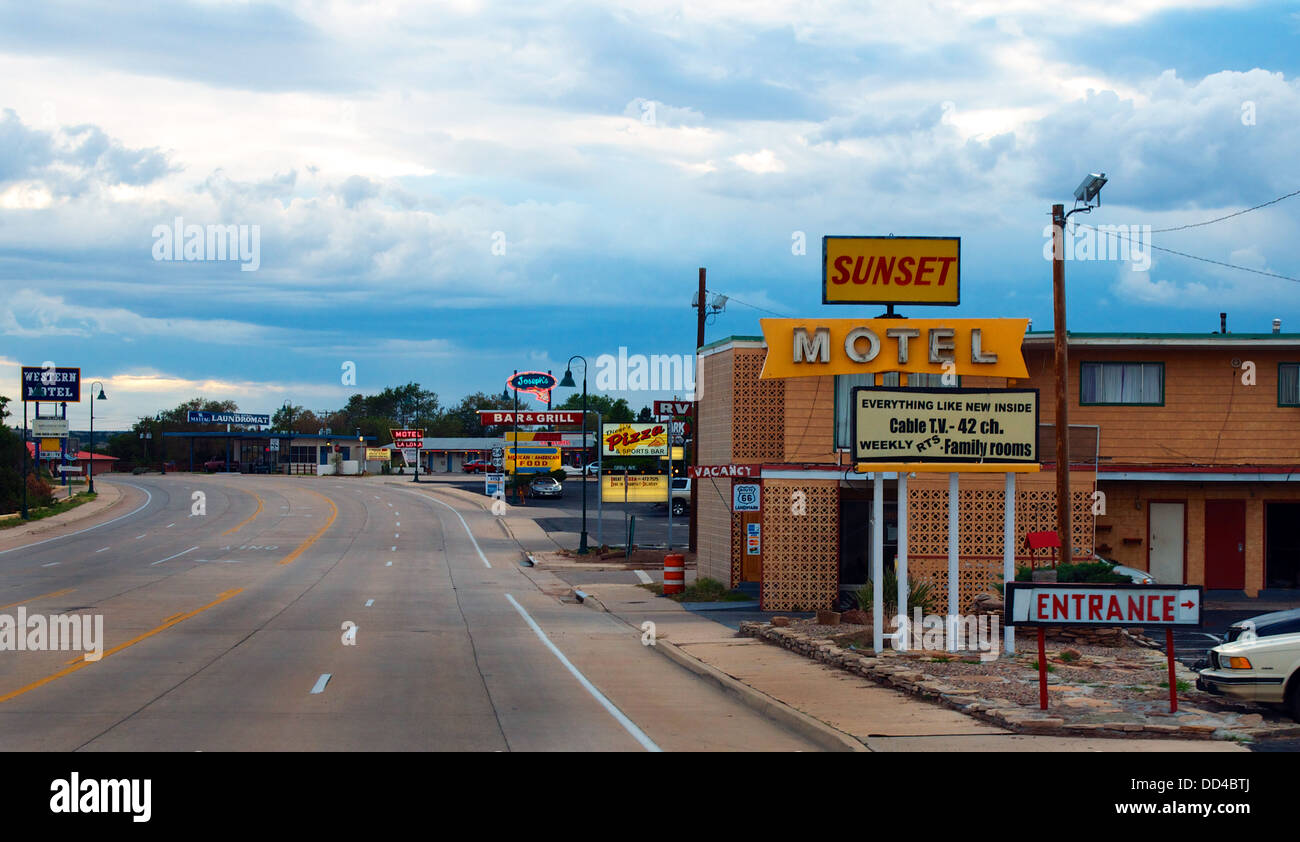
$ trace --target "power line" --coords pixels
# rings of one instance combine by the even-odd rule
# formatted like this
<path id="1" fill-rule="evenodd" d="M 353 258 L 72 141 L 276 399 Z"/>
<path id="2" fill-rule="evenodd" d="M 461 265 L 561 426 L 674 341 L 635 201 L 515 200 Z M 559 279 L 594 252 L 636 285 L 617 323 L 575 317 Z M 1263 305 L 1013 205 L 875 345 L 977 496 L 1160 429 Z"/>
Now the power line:
<path id="1" fill-rule="evenodd" d="M 1198 256 L 1146 243 L 1145 247 L 1151 249 L 1175 255 L 1189 259 L 1264 276 L 1300 283 L 1300 278 L 1293 277 L 1237 265 Z M 1098 233 L 1132 242 L 1131 238 L 1113 230 Z M 1095 227 L 1072 222 L 1068 224 L 1074 229 L 1086 228 L 1095 231 L 1099 231 Z"/>
<path id="2" fill-rule="evenodd" d="M 1300 194 L 1300 189 L 1261 204 L 1230 214 L 1206 221 L 1162 229 L 1154 229 L 1149 233 L 1165 233 L 1206 226 L 1245 214 L 1277 203 Z"/>
<path id="3" fill-rule="evenodd" d="M 786 318 L 794 318 L 788 314 L 777 312 L 750 304 L 729 294 L 714 290 L 706 290 L 706 294 L 710 293 L 720 295 L 725 295 L 729 302 L 734 302 L 743 306 L 776 316 Z"/>

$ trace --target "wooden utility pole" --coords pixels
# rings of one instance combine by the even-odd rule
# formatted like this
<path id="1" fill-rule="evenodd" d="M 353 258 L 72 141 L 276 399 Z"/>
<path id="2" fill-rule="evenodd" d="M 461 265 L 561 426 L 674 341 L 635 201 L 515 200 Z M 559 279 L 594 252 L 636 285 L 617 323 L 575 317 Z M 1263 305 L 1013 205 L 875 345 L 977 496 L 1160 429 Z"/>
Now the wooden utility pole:
<path id="1" fill-rule="evenodd" d="M 1056 455 L 1057 527 L 1062 550 L 1060 555 L 1065 563 L 1072 563 L 1073 553 L 1069 468 L 1068 415 L 1068 387 L 1069 373 L 1064 276 L 1064 238 L 1066 217 L 1063 204 L 1053 204 L 1052 209 L 1053 235 L 1053 283 L 1056 413 L 1055 421 Z"/>
<path id="2" fill-rule="evenodd" d="M 697 335 L 694 384 L 696 398 L 701 394 L 703 373 L 698 352 L 704 346 L 706 310 L 706 269 L 700 266 L 698 274 L 697 313 Z M 689 548 L 691 552 L 697 552 L 698 520 L 698 477 L 691 479 L 689 535 Z M 700 420 L 700 404 L 697 398 L 693 404 L 693 411 L 690 421 L 692 432 L 692 463 L 697 466 L 700 464 L 700 446 L 702 427 Z M 669 504 L 671 508 L 671 489 Z"/>

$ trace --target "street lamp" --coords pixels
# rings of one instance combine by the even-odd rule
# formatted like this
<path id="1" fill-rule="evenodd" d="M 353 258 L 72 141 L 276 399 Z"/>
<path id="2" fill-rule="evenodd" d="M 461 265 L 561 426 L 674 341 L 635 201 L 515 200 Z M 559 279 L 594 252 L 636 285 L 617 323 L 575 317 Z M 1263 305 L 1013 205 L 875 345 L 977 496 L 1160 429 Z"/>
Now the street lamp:
<path id="1" fill-rule="evenodd" d="M 558 387 L 571 388 L 576 388 L 571 369 L 571 364 L 574 359 L 581 359 L 584 365 L 584 373 L 582 389 L 582 436 L 581 440 L 583 453 L 582 484 L 582 527 L 578 555 L 588 554 L 587 512 L 587 480 L 585 463 L 587 402 L 587 362 L 585 358 L 579 355 L 575 355 L 566 362 L 566 370 L 563 378 Z"/>
<path id="2" fill-rule="evenodd" d="M 95 445 L 93 418 L 94 418 L 94 408 L 96 400 L 106 400 L 102 382 L 95 381 L 91 383 L 92 398 L 90 405 L 90 463 L 88 468 L 89 474 L 88 480 L 90 493 L 94 494 L 94 484 L 93 486 Z M 96 385 L 100 388 L 97 396 L 94 395 Z"/>
<path id="3" fill-rule="evenodd" d="M 1068 419 L 1068 349 L 1066 337 L 1066 319 L 1063 240 L 1068 217 L 1078 212 L 1090 213 L 1093 208 L 1100 206 L 1100 191 L 1108 180 L 1104 173 L 1093 173 L 1086 176 L 1074 192 L 1075 207 L 1066 214 L 1063 204 L 1053 204 L 1052 209 L 1053 241 L 1053 283 L 1056 414 L 1057 529 L 1061 547 L 1062 560 L 1070 564 L 1073 557 L 1069 470 Z"/>

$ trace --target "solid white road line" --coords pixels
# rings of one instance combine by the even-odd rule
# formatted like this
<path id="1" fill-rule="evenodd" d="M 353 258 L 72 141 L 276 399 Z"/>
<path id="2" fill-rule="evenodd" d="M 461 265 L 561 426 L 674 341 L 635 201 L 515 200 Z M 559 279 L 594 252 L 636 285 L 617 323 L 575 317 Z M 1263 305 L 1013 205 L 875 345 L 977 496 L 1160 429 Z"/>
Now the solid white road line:
<path id="1" fill-rule="evenodd" d="M 450 510 L 457 516 L 476 550 L 485 567 L 491 569 L 491 565 L 484 554 L 475 537 L 462 516 L 455 508 L 444 502 L 430 495 L 419 492 L 408 491 L 402 489 L 405 493 L 412 494 L 420 494 L 423 498 L 439 504 Z"/>
<path id="2" fill-rule="evenodd" d="M 310 692 L 312 694 L 319 694 L 323 692 L 332 675 L 333 674 L 325 673 L 320 676 Z"/>
<path id="3" fill-rule="evenodd" d="M 60 564 L 60 562 L 52 562 L 50 563 L 43 564 L 40 566 L 45 567 L 56 566 Z"/>
<path id="4" fill-rule="evenodd" d="M 648 751 L 657 752 L 663 751 L 587 679 L 549 639 L 543 631 L 520 604 L 515 600 L 510 593 L 504 595 L 542 642 L 591 695 L 597 700 L 624 729 Z"/>
<path id="5" fill-rule="evenodd" d="M 135 540 L 138 540 L 143 538 L 147 536 L 147 533 L 138 536 L 137 535 Z"/>
<path id="6" fill-rule="evenodd" d="M 174 527 L 175 523 L 170 523 L 172 524 L 167 524 L 169 525 L 165 528 L 170 528 Z"/>
<path id="7" fill-rule="evenodd" d="M 152 563 L 149 566 L 153 566 L 178 557 L 199 548 L 195 546 L 176 554 Z"/>
<path id="8" fill-rule="evenodd" d="M 653 579 L 642 570 L 638 569 L 634 571 L 641 583 L 646 584 L 653 584 Z"/>
<path id="9" fill-rule="evenodd" d="M 95 551 L 97 553 L 103 552 L 108 550 L 110 548 L 108 547 L 104 547 L 100 549 Z"/>
<path id="10" fill-rule="evenodd" d="M 36 546 L 53 541 L 81 534 L 106 526 L 133 515 L 139 512 L 149 505 L 152 499 L 152 494 L 145 488 L 127 483 L 120 483 L 145 492 L 147 496 L 147 500 L 134 510 L 111 520 L 85 529 L 63 535 L 50 538 L 6 550 L 0 551 L 0 555 Z"/>

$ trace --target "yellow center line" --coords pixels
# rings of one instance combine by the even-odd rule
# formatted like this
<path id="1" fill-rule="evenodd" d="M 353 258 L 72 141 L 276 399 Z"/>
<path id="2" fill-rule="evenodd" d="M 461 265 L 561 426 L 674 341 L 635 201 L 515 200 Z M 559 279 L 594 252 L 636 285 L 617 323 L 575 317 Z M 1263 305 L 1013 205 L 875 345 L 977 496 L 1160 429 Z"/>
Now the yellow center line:
<path id="1" fill-rule="evenodd" d="M 0 605 L 0 609 L 6 608 L 41 599 L 66 594 L 76 589 L 74 588 L 68 588 L 40 595 L 4 605 Z"/>
<path id="2" fill-rule="evenodd" d="M 169 617 L 162 619 L 164 623 L 168 622 L 180 616 L 180 614 L 185 612 L 179 612 L 176 614 L 170 615 Z"/>
<path id="3" fill-rule="evenodd" d="M 253 514 L 246 519 L 230 529 L 220 534 L 223 536 L 232 534 L 238 531 L 257 517 L 263 511 L 263 501 L 261 497 L 254 492 L 240 488 L 239 490 L 252 495 L 257 501 L 257 507 Z"/>
<path id="4" fill-rule="evenodd" d="M 242 592 L 243 588 L 224 591 L 213 601 L 192 611 L 184 613 L 171 620 L 137 636 L 102 653 L 101 657 L 94 661 L 85 660 L 85 655 L 69 663 L 73 664 L 59 671 L 0 697 L 0 703 L 8 701 L 55 680 L 92 664 L 100 662 L 110 656 L 215 606 Z"/>
<path id="5" fill-rule="evenodd" d="M 291 563 L 327 531 L 336 519 L 338 512 L 337 507 L 331 499 L 309 489 L 305 489 L 309 493 L 319 497 L 329 505 L 331 513 L 323 526 L 279 562 L 280 565 L 286 565 Z"/>

